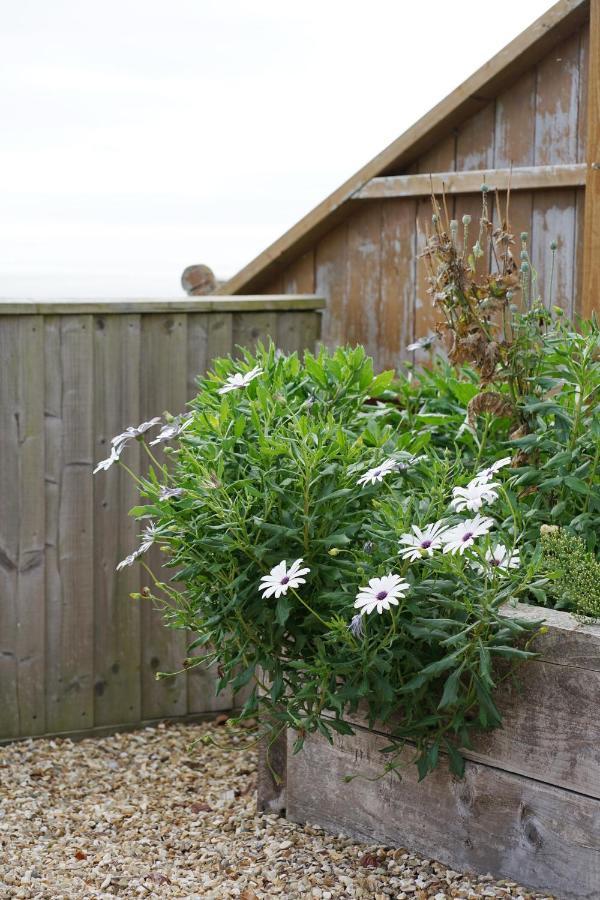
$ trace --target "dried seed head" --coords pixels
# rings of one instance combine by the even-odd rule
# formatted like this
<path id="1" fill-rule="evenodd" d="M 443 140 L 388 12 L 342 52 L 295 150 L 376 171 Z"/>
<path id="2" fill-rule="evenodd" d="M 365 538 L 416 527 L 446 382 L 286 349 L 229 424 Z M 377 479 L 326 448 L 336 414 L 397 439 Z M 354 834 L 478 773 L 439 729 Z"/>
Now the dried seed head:
<path id="1" fill-rule="evenodd" d="M 471 216 L 467 214 L 465 214 L 462 218 L 462 223 L 464 226 L 468 226 L 471 222 Z"/>
<path id="2" fill-rule="evenodd" d="M 558 248 L 558 244 L 556 240 L 552 240 L 550 244 L 550 248 L 553 252 L 557 250 Z"/>
<path id="3" fill-rule="evenodd" d="M 524 231 L 522 233 L 521 231 L 520 237 L 521 241 L 526 242 L 528 239 L 528 232 Z"/>

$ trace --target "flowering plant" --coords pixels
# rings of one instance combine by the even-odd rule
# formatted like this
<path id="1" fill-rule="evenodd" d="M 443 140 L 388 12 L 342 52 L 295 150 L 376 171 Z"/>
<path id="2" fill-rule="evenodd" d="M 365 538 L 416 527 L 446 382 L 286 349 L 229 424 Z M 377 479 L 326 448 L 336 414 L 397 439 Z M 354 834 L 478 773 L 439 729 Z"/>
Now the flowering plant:
<path id="1" fill-rule="evenodd" d="M 387 766 L 393 770 L 406 740 L 413 744 L 421 777 L 435 766 L 440 750 L 446 751 L 457 774 L 463 771 L 459 748 L 468 744 L 471 729 L 496 727 L 501 719 L 493 700 L 496 658 L 516 662 L 529 656 L 527 642 L 537 626 L 501 615 L 501 605 L 540 588 L 535 552 L 524 561 L 518 556 L 524 525 L 511 500 L 509 457 L 478 459 L 476 454 L 436 447 L 430 430 L 403 427 L 396 408 L 372 399 L 386 397 L 393 373 L 376 375 L 362 348 L 286 357 L 271 346 L 238 361 L 216 360 L 213 371 L 202 379 L 190 412 L 153 440 L 173 440 L 168 466 L 154 461 L 139 487 L 145 503 L 131 512 L 146 523 L 142 544 L 122 564 L 131 564 L 152 543 L 162 546 L 172 579 L 156 579 L 151 594 L 164 607 L 169 625 L 195 633 L 184 667 L 216 664 L 219 674 L 218 688 L 246 689 L 240 719 L 258 716 L 274 737 L 287 726 L 296 730 L 298 750 L 309 732 L 319 731 L 331 740 L 333 732 L 351 733 L 358 716 L 389 723 L 392 735 Z M 120 462 L 128 439 L 144 440 L 154 421 L 120 435 L 112 462 Z"/>

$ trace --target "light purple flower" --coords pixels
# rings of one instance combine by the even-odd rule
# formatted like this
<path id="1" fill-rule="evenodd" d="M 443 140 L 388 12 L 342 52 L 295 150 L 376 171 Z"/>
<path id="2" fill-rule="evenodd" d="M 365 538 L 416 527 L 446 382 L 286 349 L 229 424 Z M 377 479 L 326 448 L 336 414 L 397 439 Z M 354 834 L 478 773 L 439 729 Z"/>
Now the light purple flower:
<path id="1" fill-rule="evenodd" d="M 383 478 L 389 474 L 397 468 L 397 462 L 394 458 L 389 458 L 379 465 L 366 471 L 357 481 L 357 484 L 364 486 L 368 484 L 374 484 L 383 480 Z"/>
<path id="2" fill-rule="evenodd" d="M 465 487 L 455 487 L 453 490 L 453 498 L 450 505 L 458 512 L 462 511 L 466 509 L 472 512 L 478 512 L 485 503 L 492 504 L 498 497 L 498 492 L 494 489 L 500 486 L 496 483 L 479 483 L 474 479 Z"/>
<path id="3" fill-rule="evenodd" d="M 403 559 L 407 559 L 415 561 L 425 556 L 432 556 L 434 551 L 441 548 L 443 543 L 443 536 L 448 527 L 444 521 L 439 521 L 428 525 L 423 530 L 414 524 L 412 527 L 413 534 L 409 533 L 402 535 L 399 541 L 401 548 L 399 552 Z"/>
<path id="4" fill-rule="evenodd" d="M 498 471 L 504 467 L 511 464 L 513 458 L 509 457 L 505 457 L 492 463 L 490 466 L 483 469 L 475 476 L 471 483 L 475 483 L 484 484 L 492 480 Z"/>

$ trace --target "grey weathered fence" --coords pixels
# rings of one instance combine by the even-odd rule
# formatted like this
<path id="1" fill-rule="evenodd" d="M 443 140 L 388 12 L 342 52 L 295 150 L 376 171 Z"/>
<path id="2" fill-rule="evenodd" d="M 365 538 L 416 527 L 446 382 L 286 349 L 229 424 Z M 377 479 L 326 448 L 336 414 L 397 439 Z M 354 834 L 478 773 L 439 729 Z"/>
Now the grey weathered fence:
<path id="1" fill-rule="evenodd" d="M 138 545 L 138 526 L 126 513 L 137 500 L 131 479 L 117 467 L 92 479 L 93 463 L 106 456 L 112 435 L 162 411 L 180 412 L 195 392 L 195 379 L 216 356 L 234 353 L 237 345 L 252 345 L 270 335 L 283 350 L 313 348 L 319 332 L 319 312 L 325 303 L 311 296 L 263 296 L 155 301 L 82 302 L 60 301 L 41 303 L 0 301 L 0 740 L 36 734 L 71 732 L 205 712 L 230 705 L 230 697 L 215 699 L 213 676 L 198 668 L 184 677 L 155 681 L 155 671 L 179 668 L 185 654 L 186 634 L 166 629 L 152 605 L 127 599 L 145 583 L 137 565 L 116 574 L 116 563 Z M 127 464 L 135 469 L 141 462 L 138 443 L 127 450 Z"/>

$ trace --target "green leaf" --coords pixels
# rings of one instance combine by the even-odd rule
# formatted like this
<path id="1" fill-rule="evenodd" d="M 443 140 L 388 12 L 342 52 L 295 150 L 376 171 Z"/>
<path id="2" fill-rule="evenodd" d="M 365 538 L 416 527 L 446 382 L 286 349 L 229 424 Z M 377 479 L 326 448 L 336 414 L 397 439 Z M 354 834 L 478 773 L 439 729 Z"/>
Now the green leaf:
<path id="1" fill-rule="evenodd" d="M 275 618 L 276 622 L 284 627 L 290 614 L 291 610 L 290 598 L 285 594 L 277 600 Z"/>
<path id="2" fill-rule="evenodd" d="M 387 370 L 376 376 L 371 383 L 368 388 L 370 396 L 375 397 L 379 396 L 382 393 L 390 386 L 395 374 L 394 370 Z"/>
<path id="3" fill-rule="evenodd" d="M 458 691 L 460 684 L 460 677 L 465 663 L 452 672 L 446 680 L 441 700 L 438 706 L 438 710 L 446 708 L 455 704 L 458 698 Z"/>
<path id="4" fill-rule="evenodd" d="M 581 494 L 586 495 L 590 492 L 590 486 L 583 481 L 573 476 L 565 476 L 564 481 L 565 485 L 574 491 Z"/>

